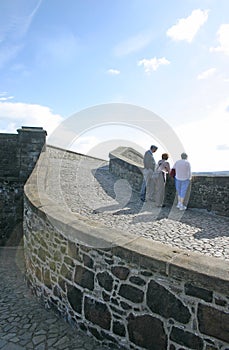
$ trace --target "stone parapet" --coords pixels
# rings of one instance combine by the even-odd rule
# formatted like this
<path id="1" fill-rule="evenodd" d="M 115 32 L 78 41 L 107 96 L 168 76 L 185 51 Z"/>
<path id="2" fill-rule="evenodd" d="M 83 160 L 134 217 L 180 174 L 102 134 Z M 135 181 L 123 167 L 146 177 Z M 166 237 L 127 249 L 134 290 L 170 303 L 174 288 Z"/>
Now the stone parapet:
<path id="1" fill-rule="evenodd" d="M 189 207 L 193 208 L 206 209 L 220 215 L 229 216 L 229 175 L 219 175 L 212 173 L 202 174 L 194 173 L 192 177 L 191 185 L 189 193 L 190 194 L 189 203 Z M 131 148 L 120 147 L 110 152 L 109 157 L 110 158 L 109 165 L 109 169 L 114 175 L 127 180 L 134 190 L 140 191 L 143 178 L 142 172 L 143 170 L 143 156 L 138 152 Z M 174 180 L 167 175 L 167 179 L 165 193 L 165 204 L 172 205 L 175 197 L 175 191 Z"/>
<path id="2" fill-rule="evenodd" d="M 57 310 L 66 320 L 97 338 L 102 345 L 107 344 L 111 347 L 115 343 L 122 349 L 194 349 L 198 350 L 215 349 L 227 350 L 229 341 L 229 315 L 228 311 L 229 303 L 228 297 L 229 283 L 228 262 L 172 247 L 134 235 L 127 231 L 119 231 L 114 228 L 107 228 L 102 225 L 80 215 L 67 211 L 46 194 L 46 185 L 40 182 L 38 188 L 37 176 L 46 178 L 47 167 L 36 167 L 25 186 L 24 239 L 27 278 L 33 291 L 46 301 L 47 305 Z"/>

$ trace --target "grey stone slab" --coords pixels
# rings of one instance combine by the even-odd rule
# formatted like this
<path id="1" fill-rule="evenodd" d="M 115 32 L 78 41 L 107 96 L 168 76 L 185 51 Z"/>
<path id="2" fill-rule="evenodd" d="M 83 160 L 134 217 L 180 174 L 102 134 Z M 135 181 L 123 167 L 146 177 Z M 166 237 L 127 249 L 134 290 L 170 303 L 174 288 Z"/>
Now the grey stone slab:
<path id="1" fill-rule="evenodd" d="M 17 344 L 15 344 L 10 342 L 8 343 L 3 347 L 2 346 L 1 350 L 25 350 L 24 347 Z"/>

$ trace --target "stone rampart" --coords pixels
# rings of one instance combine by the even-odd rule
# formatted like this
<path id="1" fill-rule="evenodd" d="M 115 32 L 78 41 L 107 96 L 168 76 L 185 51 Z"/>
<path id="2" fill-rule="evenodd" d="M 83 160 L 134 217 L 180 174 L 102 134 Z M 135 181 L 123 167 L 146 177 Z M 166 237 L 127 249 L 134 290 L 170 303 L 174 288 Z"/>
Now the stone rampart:
<path id="1" fill-rule="evenodd" d="M 194 173 L 192 177 L 189 203 L 189 207 L 195 208 L 206 209 L 220 215 L 229 216 L 229 176 L 210 174 L 212 173 L 203 174 Z M 120 147 L 109 153 L 110 162 L 109 163 L 109 168 L 112 173 L 119 177 L 127 180 L 135 191 L 140 191 L 143 177 L 142 175 L 143 167 L 143 156 L 131 148 Z M 174 180 L 167 176 L 165 196 L 165 204 L 172 205 L 175 195 Z"/>
<path id="2" fill-rule="evenodd" d="M 229 283 L 228 263 L 226 261 L 170 247 L 129 233 L 107 228 L 89 219 L 65 210 L 46 193 L 47 175 L 49 171 L 47 161 L 37 165 L 25 186 L 24 238 L 27 278 L 31 287 L 35 293 L 46 301 L 47 306 L 55 308 L 67 321 L 96 337 L 103 344 L 115 344 L 121 349 L 168 349 L 227 350 L 229 342 L 229 301 L 228 297 Z M 67 151 L 64 157 L 68 157 Z"/>
<path id="3" fill-rule="evenodd" d="M 23 127 L 17 130 L 18 134 L 0 134 L 0 206 L 0 245 L 17 245 L 22 237 L 23 204 L 23 188 L 25 182 L 32 171 L 37 160 L 45 143 L 46 133 L 42 128 Z"/>

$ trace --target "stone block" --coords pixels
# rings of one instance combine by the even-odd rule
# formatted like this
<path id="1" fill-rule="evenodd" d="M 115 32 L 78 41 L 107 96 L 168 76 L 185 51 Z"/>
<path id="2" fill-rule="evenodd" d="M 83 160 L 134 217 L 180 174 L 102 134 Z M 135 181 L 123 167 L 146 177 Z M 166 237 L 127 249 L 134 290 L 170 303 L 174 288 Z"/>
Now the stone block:
<path id="1" fill-rule="evenodd" d="M 90 290 L 93 290 L 94 288 L 94 272 L 91 271 L 81 266 L 76 266 L 74 278 L 74 282 L 78 284 L 84 288 L 86 288 Z"/>
<path id="2" fill-rule="evenodd" d="M 168 290 L 161 285 L 156 282 L 151 280 L 148 286 L 147 293 L 146 298 L 147 296 L 147 304 L 151 311 L 159 315 L 168 319 L 172 318 L 182 323 L 188 323 L 190 319 L 191 315 L 189 309 L 184 305 L 180 299 L 179 299 L 173 294 Z"/>
<path id="3" fill-rule="evenodd" d="M 93 268 L 94 263 L 92 258 L 86 254 L 84 254 L 83 257 L 83 263 L 86 267 L 91 268 Z"/>
<path id="4" fill-rule="evenodd" d="M 122 284 L 120 287 L 119 291 L 119 295 L 120 295 L 126 299 L 131 301 L 134 303 L 141 303 L 143 300 L 144 296 L 144 292 L 141 290 L 133 286 L 126 284 Z"/>
<path id="5" fill-rule="evenodd" d="M 64 264 L 62 264 L 60 272 L 61 276 L 70 281 L 72 281 L 72 271 Z"/>
<path id="6" fill-rule="evenodd" d="M 224 312 L 216 309 L 207 305 L 205 305 L 199 304 L 198 309 L 198 318 L 199 328 L 200 332 L 213 337 L 221 340 L 227 343 L 229 343 L 229 313 Z"/>
<path id="7" fill-rule="evenodd" d="M 139 286 L 144 286 L 146 284 L 145 280 L 144 280 L 141 278 L 137 276 L 131 276 L 129 280 L 130 280 L 130 282 Z"/>
<path id="8" fill-rule="evenodd" d="M 113 281 L 114 281 L 112 277 L 108 272 L 104 271 L 105 272 L 98 273 L 96 276 L 98 280 L 99 285 L 104 288 L 104 289 L 108 291 L 112 291 L 113 285 Z"/>
<path id="9" fill-rule="evenodd" d="M 111 322 L 111 315 L 106 304 L 95 300 L 91 298 L 86 296 L 85 299 L 84 306 L 84 310 L 85 318 L 89 321 L 100 326 L 102 328 L 108 330 L 110 330 Z"/>
<path id="10" fill-rule="evenodd" d="M 202 350 L 203 348 L 203 340 L 198 336 L 192 333 L 185 331 L 182 329 L 175 327 L 173 327 L 170 335 L 170 339 L 175 342 L 188 348 L 189 349 Z"/>
<path id="11" fill-rule="evenodd" d="M 163 324 L 160 320 L 149 315 L 134 316 L 132 313 L 128 318 L 128 325 L 127 325 L 129 336 L 130 341 L 136 345 L 144 349 L 153 350 L 158 350 L 167 349 L 167 337 L 164 329 Z"/>
<path id="12" fill-rule="evenodd" d="M 213 295 L 212 291 L 206 290 L 206 289 L 195 286 L 194 285 L 190 283 L 186 283 L 185 286 L 185 293 L 188 295 L 193 296 L 197 298 L 199 298 L 207 302 L 212 302 Z"/>
<path id="13" fill-rule="evenodd" d="M 67 288 L 67 297 L 70 304 L 75 311 L 79 314 L 83 313 L 82 312 L 82 308 L 83 294 L 80 289 L 77 288 L 71 285 L 68 285 Z"/>
<path id="14" fill-rule="evenodd" d="M 118 321 L 114 321 L 113 324 L 113 332 L 118 335 L 124 337 L 126 336 L 126 333 L 125 326 L 123 325 L 124 324 Z"/>
<path id="15" fill-rule="evenodd" d="M 112 274 L 118 278 L 118 279 L 122 280 L 126 280 L 129 274 L 130 274 L 130 270 L 126 267 L 120 266 L 113 266 L 111 269 Z"/>

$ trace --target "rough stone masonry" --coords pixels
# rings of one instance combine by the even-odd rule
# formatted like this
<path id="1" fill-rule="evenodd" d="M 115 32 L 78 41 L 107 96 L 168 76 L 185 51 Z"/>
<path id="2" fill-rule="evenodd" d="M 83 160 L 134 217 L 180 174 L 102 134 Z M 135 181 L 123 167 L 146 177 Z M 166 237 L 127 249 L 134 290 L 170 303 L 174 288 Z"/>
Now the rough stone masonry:
<path id="1" fill-rule="evenodd" d="M 100 167 L 105 171 L 101 161 L 51 148 L 44 167 L 40 166 L 30 178 L 25 187 L 25 250 L 27 277 L 34 292 L 45 300 L 48 305 L 58 310 L 66 320 L 95 336 L 101 343 L 111 346 L 115 343 L 122 349 L 214 349 L 227 350 L 229 342 L 229 315 L 228 310 L 229 304 L 228 293 L 229 287 L 228 260 L 221 258 L 216 258 L 178 247 L 174 245 L 169 245 L 154 241 L 154 222 L 161 223 L 160 215 L 154 218 L 154 211 L 147 211 L 145 221 L 141 222 L 139 235 L 133 233 L 129 219 L 132 215 L 136 217 L 141 216 L 146 212 L 131 212 L 131 207 L 121 207 L 112 200 L 108 206 L 102 187 L 94 187 L 93 176 L 102 186 L 102 177 L 97 173 Z M 71 181 L 74 177 L 74 171 L 70 172 L 71 166 L 75 169 L 81 164 L 81 171 L 86 173 L 90 162 L 91 179 L 84 176 Z M 141 235 L 141 227 L 150 222 L 152 239 L 147 239 Z M 40 176 L 45 174 L 45 184 L 37 188 L 37 170 Z M 90 198 L 95 198 L 96 192 L 100 199 L 100 206 L 96 211 Z M 115 220 L 111 225 L 104 225 L 103 219 L 106 221 L 113 216 Z M 123 214 L 128 220 L 118 225 L 118 221 Z M 167 228 L 167 233 L 173 235 L 175 226 Z M 191 226 L 184 224 L 185 230 L 190 229 L 189 236 L 192 236 Z M 121 210 L 125 212 L 120 215 L 113 215 Z M 184 223 L 178 222 L 178 230 Z M 61 180 L 54 189 L 57 179 Z"/>

